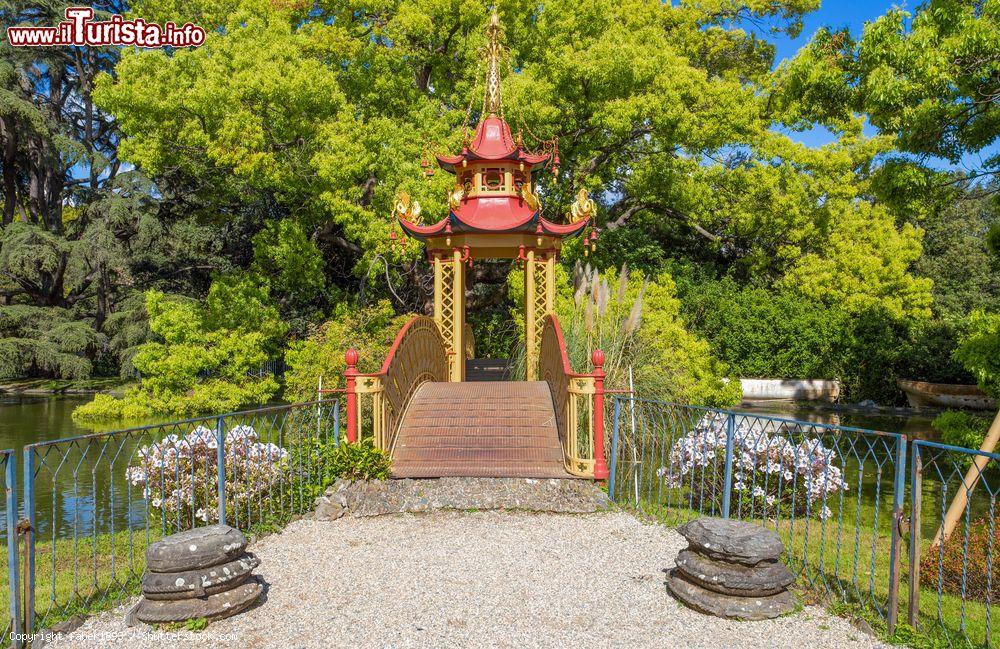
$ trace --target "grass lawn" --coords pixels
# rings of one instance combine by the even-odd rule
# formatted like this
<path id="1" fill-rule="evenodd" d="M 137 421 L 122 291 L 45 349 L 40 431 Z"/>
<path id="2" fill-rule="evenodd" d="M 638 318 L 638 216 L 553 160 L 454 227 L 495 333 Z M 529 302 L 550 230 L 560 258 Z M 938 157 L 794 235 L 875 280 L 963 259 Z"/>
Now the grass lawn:
<path id="1" fill-rule="evenodd" d="M 151 529 L 148 539 L 145 530 L 126 531 L 74 539 L 38 540 L 35 547 L 35 613 L 36 629 L 45 628 L 79 613 L 88 613 L 106 609 L 139 592 L 139 586 L 145 566 L 145 552 L 147 545 L 163 535 L 159 530 Z M 0 606 L 9 611 L 8 572 L 3 570 L 0 574 Z M 21 581 L 24 588 L 25 575 L 22 567 Z M 20 560 L 23 568 L 25 556 L 22 550 Z"/>

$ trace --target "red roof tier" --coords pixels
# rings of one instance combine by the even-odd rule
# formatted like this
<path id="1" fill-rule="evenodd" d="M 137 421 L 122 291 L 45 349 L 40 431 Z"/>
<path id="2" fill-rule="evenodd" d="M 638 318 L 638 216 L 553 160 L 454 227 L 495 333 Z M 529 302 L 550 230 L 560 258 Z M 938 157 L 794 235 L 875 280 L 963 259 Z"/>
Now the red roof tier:
<path id="1" fill-rule="evenodd" d="M 574 236 L 582 231 L 588 223 L 585 219 L 569 224 L 557 224 L 540 217 L 537 213 L 530 214 L 528 220 L 515 227 L 504 226 L 498 229 L 492 229 L 475 227 L 458 219 L 453 212 L 449 216 L 434 224 L 426 226 L 414 224 L 404 219 L 399 219 L 401 227 L 411 236 L 420 240 L 425 240 L 429 237 L 474 232 L 529 233 L 551 235 L 562 237 Z"/>
<path id="2" fill-rule="evenodd" d="M 489 115 L 480 122 L 476 129 L 472 142 L 459 154 L 454 156 L 440 155 L 436 157 L 443 168 L 454 173 L 454 167 L 464 160 L 470 161 L 483 160 L 491 161 L 502 160 L 525 163 L 531 168 L 544 165 L 550 158 L 550 154 L 540 153 L 530 153 L 516 143 L 512 137 L 509 125 L 504 119 L 495 115 Z"/>

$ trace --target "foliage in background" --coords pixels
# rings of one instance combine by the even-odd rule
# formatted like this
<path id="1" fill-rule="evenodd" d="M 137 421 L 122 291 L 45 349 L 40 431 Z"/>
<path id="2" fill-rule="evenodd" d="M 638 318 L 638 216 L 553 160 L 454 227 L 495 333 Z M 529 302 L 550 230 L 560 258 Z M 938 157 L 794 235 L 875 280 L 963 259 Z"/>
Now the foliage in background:
<path id="1" fill-rule="evenodd" d="M 40 307 L 24 304 L 0 308 L 0 380 L 43 375 L 77 379 L 90 377 L 93 365 L 87 354 L 104 342 L 104 336 L 96 332 L 85 322 L 73 319 L 71 313 L 56 307 Z"/>
<path id="2" fill-rule="evenodd" d="M 896 8 L 867 28 L 862 38 L 822 28 L 795 57 L 776 68 L 773 34 L 797 35 L 818 0 L 674 3 L 643 0 L 575 2 L 516 0 L 499 6 L 509 53 L 503 78 L 505 114 L 529 145 L 559 137 L 560 182 L 540 178 L 546 218 L 559 220 L 580 187 L 589 189 L 599 203 L 600 245 L 590 258 L 599 269 L 628 265 L 654 279 L 679 260 L 791 305 L 796 295 L 846 328 L 837 332 L 796 305 L 791 313 L 806 328 L 800 341 L 783 322 L 771 329 L 791 352 L 768 355 L 759 331 L 733 319 L 717 319 L 716 355 L 749 371 L 840 371 L 852 399 L 897 400 L 894 378 L 956 375 L 953 363 L 937 364 L 955 345 L 951 324 L 974 308 L 995 309 L 997 272 L 970 243 L 992 220 L 988 186 L 975 181 L 996 173 L 997 101 L 996 4 L 930 0 L 908 15 Z M 155 22 L 196 22 L 209 32 L 203 47 L 175 50 L 16 48 L 0 42 L 0 148 L 4 193 L 0 242 L 0 322 L 19 321 L 26 307 L 46 310 L 31 326 L 1 331 L 0 359 L 14 372 L 46 375 L 133 374 L 133 357 L 151 334 L 140 302 L 148 289 L 203 301 L 214 277 L 232 272 L 266 288 L 292 339 L 307 337 L 378 269 L 375 297 L 392 297 L 396 312 L 427 311 L 432 283 L 418 242 L 389 238 L 392 196 L 401 188 L 420 201 L 428 218 L 446 214 L 450 174 L 422 177 L 418 162 L 432 151 L 457 150 L 480 113 L 487 6 L 475 0 L 380 5 L 371 12 L 336 4 L 139 0 L 127 8 Z M 485 353 L 502 355 L 511 340 L 495 296 L 484 295 L 479 343 Z M 48 0 L 10 11 L 10 23 L 54 24 L 63 7 Z M 967 178 L 931 168 L 930 156 L 965 162 L 985 151 Z M 793 132 L 826 127 L 833 141 L 821 147 L 805 146 Z M 563 248 L 567 260 L 583 259 L 577 239 Z M 75 324 L 65 344 L 50 325 Z M 947 327 L 916 325 L 933 312 Z M 98 12 L 125 10 L 114 2 L 96 5 Z"/>
<path id="3" fill-rule="evenodd" d="M 747 378 L 840 379 L 844 388 L 843 399 L 855 402 L 870 399 L 882 404 L 902 403 L 895 380 L 903 378 L 942 382 L 968 382 L 972 378 L 951 356 L 964 322 L 957 320 L 898 318 L 880 308 L 872 308 L 856 313 L 803 296 L 792 288 L 770 289 L 758 286 L 742 286 L 730 277 L 715 279 L 682 266 L 674 266 L 685 322 L 711 344 L 713 353 L 737 376 Z"/>
<path id="4" fill-rule="evenodd" d="M 640 271 L 630 272 L 623 266 L 613 284 L 595 270 L 578 265 L 574 272 L 572 289 L 569 276 L 561 266 L 557 266 L 556 310 L 563 332 L 572 368 L 581 373 L 591 369 L 591 352 L 598 347 L 605 353 L 606 386 L 609 390 L 627 390 L 629 386 L 629 368 L 632 368 L 636 392 L 644 397 L 684 403 L 727 405 L 738 402 L 740 394 L 739 382 L 726 380 L 726 368 L 713 357 L 706 342 L 685 330 L 673 281 L 667 274 L 648 280 Z M 515 305 L 523 302 L 523 270 L 510 274 L 509 290 Z M 516 307 L 512 313 L 523 338 L 523 313 Z"/>
<path id="5" fill-rule="evenodd" d="M 1000 310 L 1000 257 L 989 249 L 986 235 L 998 224 L 998 211 L 995 197 L 979 197 L 975 187 L 963 187 L 956 195 L 956 200 L 926 216 L 923 223 L 926 233 L 923 241 L 924 253 L 914 266 L 915 272 L 933 281 L 934 312 L 946 320 L 960 318 L 977 309 L 992 311 Z M 988 186 L 994 192 L 1000 189 L 999 180 Z"/>
<path id="6" fill-rule="evenodd" d="M 122 399 L 100 394 L 91 402 L 75 409 L 73 417 L 81 421 L 119 420 L 138 420 L 157 415 L 184 417 L 211 412 L 231 411 L 244 406 L 264 403 L 276 394 L 279 385 L 272 376 L 251 376 L 252 372 L 277 353 L 286 328 L 275 308 L 270 305 L 267 290 L 244 279 L 224 277 L 214 282 L 203 305 L 191 300 L 152 291 L 146 295 L 146 306 L 154 341 L 142 344 L 131 361 L 142 376 L 139 386 L 128 389 Z"/>
<path id="7" fill-rule="evenodd" d="M 713 353 L 726 362 L 734 376 L 749 378 L 810 378 L 827 379 L 840 378 L 843 367 L 842 358 L 846 347 L 850 317 L 840 309 L 832 308 L 788 290 L 776 292 L 754 287 L 742 287 L 729 277 L 714 281 L 695 281 L 681 275 L 678 282 L 685 320 L 694 330 L 711 342 Z"/>
<path id="8" fill-rule="evenodd" d="M 396 315 L 390 303 L 386 299 L 369 306 L 357 306 L 347 303 L 340 304 L 330 319 L 315 329 L 306 339 L 292 342 L 286 354 L 285 400 L 308 401 L 315 399 L 319 380 L 322 375 L 324 389 L 344 388 L 345 351 L 353 346 L 359 353 L 358 369 L 362 372 L 374 372 L 379 370 L 399 330 L 411 318 L 412 314 Z"/>
<path id="9" fill-rule="evenodd" d="M 973 165 L 972 175 L 990 175 L 1000 170 L 1000 156 L 988 149 L 1000 136 L 1000 74 L 1000 13 L 996 1 L 929 0 L 918 5 L 912 13 L 896 7 L 866 26 L 862 39 L 855 40 L 847 30 L 822 29 L 786 66 L 779 77 L 783 84 L 782 100 L 788 101 L 787 111 L 801 119 L 817 121 L 835 130 L 852 121 L 857 113 L 865 113 L 872 125 L 881 132 L 893 136 L 895 147 L 921 161 L 930 156 Z"/>
<path id="10" fill-rule="evenodd" d="M 940 414 L 933 420 L 932 425 L 940 434 L 940 441 L 945 444 L 972 449 L 980 449 L 991 423 L 991 419 L 974 415 L 966 411 L 956 410 L 949 410 Z M 966 458 L 969 464 L 972 460 L 972 455 Z"/>
<path id="11" fill-rule="evenodd" d="M 1000 399 L 1000 313 L 986 313 L 982 311 L 975 311 L 969 318 L 968 331 L 962 339 L 954 353 L 955 358 L 967 368 L 975 378 L 980 388 L 995 399 Z"/>

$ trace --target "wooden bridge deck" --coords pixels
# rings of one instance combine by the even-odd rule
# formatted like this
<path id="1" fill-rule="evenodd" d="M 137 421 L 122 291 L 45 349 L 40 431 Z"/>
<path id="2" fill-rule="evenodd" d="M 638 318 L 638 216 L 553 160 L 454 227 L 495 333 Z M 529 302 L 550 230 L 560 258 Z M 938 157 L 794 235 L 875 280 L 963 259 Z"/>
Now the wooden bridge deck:
<path id="1" fill-rule="evenodd" d="M 401 478 L 457 477 L 493 477 L 571 478 L 564 468 L 563 457 L 550 390 L 546 382 L 495 381 L 486 382 L 445 383 L 429 382 L 420 386 L 412 398 L 399 430 L 393 452 L 393 476 Z"/>

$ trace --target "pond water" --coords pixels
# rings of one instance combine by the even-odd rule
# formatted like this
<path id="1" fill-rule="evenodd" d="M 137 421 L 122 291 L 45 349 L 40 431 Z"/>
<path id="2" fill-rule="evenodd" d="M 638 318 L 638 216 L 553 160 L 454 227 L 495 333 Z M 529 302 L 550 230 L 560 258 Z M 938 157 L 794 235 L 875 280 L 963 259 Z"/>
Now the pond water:
<path id="1" fill-rule="evenodd" d="M 97 453 L 85 451 L 86 445 L 67 445 L 56 452 L 47 453 L 38 470 L 36 483 L 36 526 L 42 536 L 53 528 L 53 510 L 59 510 L 65 523 L 79 526 L 85 533 L 93 528 L 94 521 L 101 516 L 100 507 L 93 494 L 106 491 L 110 486 L 108 461 Z M 78 406 L 89 401 L 91 396 L 57 396 L 7 395 L 0 398 L 0 449 L 14 449 L 18 473 L 18 498 L 22 507 L 18 517 L 25 517 L 23 509 L 24 481 L 23 447 L 34 443 L 61 439 L 99 432 L 92 427 L 81 426 L 72 420 L 72 412 Z M 119 524 L 124 524 L 135 516 L 126 510 L 113 514 Z M 0 519 L 0 535 L 5 537 L 6 521 Z M 82 484 L 90 487 L 87 494 L 80 493 Z M 121 424 L 106 429 L 124 428 Z"/>
<path id="2" fill-rule="evenodd" d="M 811 422 L 842 426 L 848 426 L 892 433 L 902 433 L 912 439 L 938 441 L 939 433 L 930 425 L 938 413 L 933 411 L 920 411 L 905 409 L 865 409 L 848 406 L 823 405 L 798 402 L 770 401 L 772 402 L 745 402 L 733 408 L 734 411 L 768 415 Z"/>
<path id="3" fill-rule="evenodd" d="M 0 396 L 0 449 L 12 449 L 19 452 L 23 446 L 32 443 L 93 432 L 74 423 L 71 416 L 74 408 L 90 400 L 89 396 L 62 397 L 58 396 Z"/>

